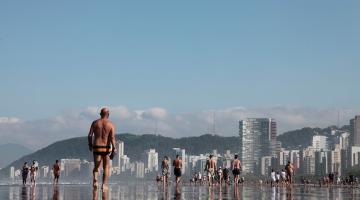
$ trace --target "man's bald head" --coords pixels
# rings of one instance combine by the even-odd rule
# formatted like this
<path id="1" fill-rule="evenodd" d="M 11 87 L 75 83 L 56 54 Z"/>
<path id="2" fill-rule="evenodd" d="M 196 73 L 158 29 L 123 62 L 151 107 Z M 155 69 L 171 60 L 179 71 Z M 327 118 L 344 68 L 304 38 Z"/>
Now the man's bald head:
<path id="1" fill-rule="evenodd" d="M 108 118 L 109 116 L 109 109 L 107 108 L 102 108 L 100 114 L 101 118 Z"/>

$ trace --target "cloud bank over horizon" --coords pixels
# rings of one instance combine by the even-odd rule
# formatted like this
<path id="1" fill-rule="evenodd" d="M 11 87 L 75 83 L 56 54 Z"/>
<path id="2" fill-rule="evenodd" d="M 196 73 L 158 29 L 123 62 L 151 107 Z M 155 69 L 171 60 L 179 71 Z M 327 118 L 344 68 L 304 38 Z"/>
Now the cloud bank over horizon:
<path id="1" fill-rule="evenodd" d="M 278 134 L 305 127 L 319 127 L 323 128 L 332 125 L 337 125 L 337 122 L 339 109 L 333 108 L 320 108 L 279 106 L 258 108 L 234 107 L 196 112 L 178 113 L 171 113 L 166 109 L 159 107 L 155 107 L 139 110 L 132 110 L 125 106 L 109 106 L 110 112 L 110 118 L 117 127 L 117 133 L 152 134 L 159 134 L 164 136 L 175 137 L 197 136 L 208 133 L 213 133 L 215 128 L 215 133 L 222 136 L 236 136 L 238 133 L 238 121 L 247 118 L 257 117 L 274 118 L 277 122 L 278 130 Z M 101 108 L 96 106 L 74 111 L 66 111 L 56 116 L 50 118 L 33 120 L 23 120 L 16 117 L 0 116 L 0 136 L 2 138 L 2 143 L 17 143 L 35 149 L 41 148 L 59 140 L 87 135 L 91 122 L 99 117 L 99 112 Z M 360 109 L 340 109 L 340 125 L 349 124 L 349 120 L 360 113 Z"/>

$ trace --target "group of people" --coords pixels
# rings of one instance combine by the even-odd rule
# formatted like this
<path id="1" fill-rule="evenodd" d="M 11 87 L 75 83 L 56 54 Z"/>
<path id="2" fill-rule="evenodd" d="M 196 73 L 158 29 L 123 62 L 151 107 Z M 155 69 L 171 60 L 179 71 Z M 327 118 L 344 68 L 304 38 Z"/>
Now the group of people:
<path id="1" fill-rule="evenodd" d="M 30 171 L 30 184 L 32 185 L 36 185 L 36 181 L 37 173 L 39 169 L 39 163 L 35 160 L 33 160 L 31 166 L 28 166 L 28 163 L 26 162 L 25 161 L 21 170 L 22 176 L 22 180 L 24 186 L 25 184 L 26 186 L 29 173 Z M 61 170 L 59 162 L 59 160 L 56 160 L 55 163 L 52 168 L 54 179 L 54 184 L 58 184 L 59 179 Z"/>
<path id="2" fill-rule="evenodd" d="M 28 176 L 30 171 L 30 181 L 31 185 L 34 184 L 36 184 L 36 180 L 37 172 L 39 168 L 37 167 L 39 166 L 37 161 L 35 160 L 33 160 L 31 166 L 28 166 L 28 164 L 26 161 L 24 164 L 21 171 L 22 173 L 22 177 L 23 185 L 26 185 Z"/>
<path id="3" fill-rule="evenodd" d="M 206 181 L 206 176 L 209 185 L 226 183 L 230 183 L 230 171 L 227 167 L 222 168 L 222 167 L 217 168 L 217 164 L 215 160 L 213 155 L 210 155 L 207 161 L 205 166 L 205 170 L 207 175 L 203 177 L 201 172 L 195 173 L 189 183 L 195 183 L 199 182 L 200 184 Z M 157 176 L 157 181 L 161 181 L 165 184 L 168 183 L 170 173 L 169 157 L 165 156 L 161 164 L 161 172 L 162 172 L 161 176 Z M 176 157 L 172 164 L 174 168 L 173 173 L 175 177 L 175 183 L 177 184 L 180 182 L 182 174 L 182 161 L 180 156 L 176 154 Z M 241 164 L 239 159 L 236 154 L 232 163 L 232 171 L 234 178 L 234 183 L 237 184 L 240 182 Z"/>
<path id="4" fill-rule="evenodd" d="M 293 183 L 294 167 L 291 163 L 290 160 L 285 167 L 285 169 L 283 169 L 279 172 L 280 171 L 275 172 L 273 168 L 271 171 L 270 176 L 270 182 L 271 186 L 287 185 Z"/>

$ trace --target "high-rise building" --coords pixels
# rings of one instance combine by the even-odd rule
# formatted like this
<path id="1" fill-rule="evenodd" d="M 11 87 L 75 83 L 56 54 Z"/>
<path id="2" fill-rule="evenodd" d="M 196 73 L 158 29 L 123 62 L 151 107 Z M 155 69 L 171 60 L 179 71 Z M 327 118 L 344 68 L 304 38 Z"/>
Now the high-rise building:
<path id="1" fill-rule="evenodd" d="M 328 166 L 329 158 L 329 151 L 325 151 L 321 150 L 322 151 L 316 151 L 315 154 L 315 174 L 319 176 L 323 176 L 329 173 L 329 164 Z"/>
<path id="2" fill-rule="evenodd" d="M 150 149 L 146 151 L 145 152 L 145 166 L 147 170 L 147 171 L 151 172 L 156 171 L 158 171 L 158 154 L 155 149 Z"/>
<path id="3" fill-rule="evenodd" d="M 10 168 L 10 173 L 9 177 L 12 179 L 14 179 L 15 175 L 15 169 L 12 165 Z"/>
<path id="4" fill-rule="evenodd" d="M 121 162 L 122 158 L 124 155 L 124 143 L 123 141 L 119 141 L 117 144 L 118 153 L 117 158 L 115 161 L 116 162 L 118 162 L 114 164 L 116 165 L 117 164 L 117 167 L 120 168 L 122 167 L 122 163 Z"/>
<path id="5" fill-rule="evenodd" d="M 277 145 L 276 140 L 276 123 L 274 119 L 270 118 L 249 118 L 239 122 L 240 149 L 240 154 L 239 154 L 242 164 L 244 172 L 253 172 L 257 173 L 260 172 L 260 166 L 261 158 L 265 156 L 276 156 L 277 153 L 275 149 Z"/>
<path id="6" fill-rule="evenodd" d="M 330 172 L 335 172 L 339 174 L 337 175 L 341 175 L 342 170 L 341 169 L 341 148 L 339 144 L 336 144 L 334 150 L 333 149 L 330 153 Z"/>
<path id="7" fill-rule="evenodd" d="M 328 138 L 327 136 L 319 135 L 314 135 L 312 141 L 312 147 L 317 151 L 325 150 L 323 151 L 325 151 L 329 150 L 329 145 Z"/>
<path id="8" fill-rule="evenodd" d="M 67 176 L 74 174 L 78 174 L 80 171 L 81 164 L 81 160 L 79 159 L 61 159 L 60 162 L 61 167 L 61 171 L 63 171 L 64 175 Z"/>
<path id="9" fill-rule="evenodd" d="M 339 142 L 341 150 L 342 149 L 348 149 L 350 146 L 350 134 L 347 132 L 345 132 L 341 134 L 339 138 Z"/>
<path id="10" fill-rule="evenodd" d="M 272 157 L 270 156 L 265 156 L 261 158 L 261 175 L 266 176 L 269 174 L 269 171 L 271 167 L 271 163 Z"/>
<path id="11" fill-rule="evenodd" d="M 355 118 L 350 120 L 350 124 L 352 140 L 352 146 L 360 146 L 360 115 L 356 115 L 358 116 L 355 116 Z"/>
<path id="12" fill-rule="evenodd" d="M 145 166 L 143 162 L 137 162 L 135 163 L 136 173 L 136 178 L 144 178 Z"/>
<path id="13" fill-rule="evenodd" d="M 304 149 L 299 152 L 299 160 L 300 170 L 303 174 L 308 175 L 314 175 L 315 173 L 315 152 L 314 148 L 310 146 Z"/>

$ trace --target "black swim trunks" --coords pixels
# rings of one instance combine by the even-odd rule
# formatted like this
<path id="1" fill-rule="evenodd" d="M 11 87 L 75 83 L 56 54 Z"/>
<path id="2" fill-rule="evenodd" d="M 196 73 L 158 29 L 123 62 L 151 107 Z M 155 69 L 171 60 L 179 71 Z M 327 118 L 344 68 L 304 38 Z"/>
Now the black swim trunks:
<path id="1" fill-rule="evenodd" d="M 181 177 L 181 172 L 182 174 L 181 169 L 182 168 L 174 168 L 174 175 L 177 177 Z"/>
<path id="2" fill-rule="evenodd" d="M 234 168 L 232 172 L 233 174 L 233 175 L 237 176 L 238 174 L 239 176 L 241 172 L 240 169 L 236 168 L 235 169 Z"/>
<path id="3" fill-rule="evenodd" d="M 95 155 L 99 155 L 103 156 L 110 155 L 110 154 L 112 150 L 111 146 L 99 146 L 95 145 L 91 148 L 93 148 L 93 154 Z"/>

